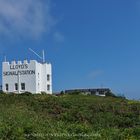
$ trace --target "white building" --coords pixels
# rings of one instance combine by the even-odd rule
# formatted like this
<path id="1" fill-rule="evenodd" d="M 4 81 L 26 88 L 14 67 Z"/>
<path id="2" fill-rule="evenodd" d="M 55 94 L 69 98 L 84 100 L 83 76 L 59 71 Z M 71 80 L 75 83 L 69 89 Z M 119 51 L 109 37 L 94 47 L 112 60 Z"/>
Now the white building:
<path id="1" fill-rule="evenodd" d="M 33 93 L 38 93 L 45 92 L 49 94 L 52 94 L 52 71 L 51 64 L 49 63 L 40 63 L 35 60 L 31 60 L 29 63 L 27 60 L 22 61 L 24 62 L 18 61 L 19 62 L 12 61 L 11 63 L 9 62 L 3 62 L 2 65 L 2 90 L 7 93 L 13 92 L 16 93 L 22 93 L 26 91 Z"/>

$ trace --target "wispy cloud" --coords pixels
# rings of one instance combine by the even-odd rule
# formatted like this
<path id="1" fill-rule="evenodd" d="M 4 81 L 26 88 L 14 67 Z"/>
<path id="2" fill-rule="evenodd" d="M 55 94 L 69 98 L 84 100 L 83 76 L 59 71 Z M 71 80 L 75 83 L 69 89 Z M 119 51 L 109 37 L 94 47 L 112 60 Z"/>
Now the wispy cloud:
<path id="1" fill-rule="evenodd" d="M 50 12 L 50 0 L 0 0 L 0 36 L 4 36 L 3 35 L 10 37 L 14 36 L 25 37 L 37 38 L 41 36 L 44 32 L 48 32 L 53 24 L 53 19 Z"/>
<path id="2" fill-rule="evenodd" d="M 100 76 L 104 73 L 102 70 L 95 70 L 91 72 L 88 74 L 88 76 L 89 78 L 94 79 Z"/>
<path id="3" fill-rule="evenodd" d="M 54 35 L 54 40 L 57 42 L 64 42 L 64 35 L 63 34 L 59 32 L 55 32 Z"/>

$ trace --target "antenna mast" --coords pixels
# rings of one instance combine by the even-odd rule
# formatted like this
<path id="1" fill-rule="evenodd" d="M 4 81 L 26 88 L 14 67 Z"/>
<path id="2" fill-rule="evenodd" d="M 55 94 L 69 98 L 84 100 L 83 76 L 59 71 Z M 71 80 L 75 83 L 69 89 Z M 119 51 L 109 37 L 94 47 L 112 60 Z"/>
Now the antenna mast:
<path id="1" fill-rule="evenodd" d="M 45 63 L 45 54 L 43 49 L 42 54 L 43 63 Z"/>
<path id="2" fill-rule="evenodd" d="M 30 51 L 34 53 L 37 57 L 41 59 L 44 64 L 45 62 L 45 54 L 43 49 L 42 53 L 42 56 L 41 56 L 33 50 L 34 49 L 29 48 Z"/>
<path id="3" fill-rule="evenodd" d="M 4 62 L 6 62 L 7 61 L 6 54 L 4 57 Z"/>

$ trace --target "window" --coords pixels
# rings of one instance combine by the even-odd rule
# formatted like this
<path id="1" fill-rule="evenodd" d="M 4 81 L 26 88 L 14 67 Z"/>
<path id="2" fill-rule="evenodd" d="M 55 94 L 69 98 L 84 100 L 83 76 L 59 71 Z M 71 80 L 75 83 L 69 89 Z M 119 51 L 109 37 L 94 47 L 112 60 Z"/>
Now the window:
<path id="1" fill-rule="evenodd" d="M 21 90 L 25 90 L 25 83 L 21 83 Z"/>
<path id="2" fill-rule="evenodd" d="M 6 90 L 7 92 L 9 89 L 9 85 L 7 84 L 5 84 Z"/>
<path id="3" fill-rule="evenodd" d="M 50 91 L 50 85 L 47 85 L 47 90 Z"/>
<path id="4" fill-rule="evenodd" d="M 50 75 L 48 73 L 47 77 L 47 81 L 50 81 Z"/>
<path id="5" fill-rule="evenodd" d="M 18 83 L 15 83 L 15 90 L 18 90 Z"/>

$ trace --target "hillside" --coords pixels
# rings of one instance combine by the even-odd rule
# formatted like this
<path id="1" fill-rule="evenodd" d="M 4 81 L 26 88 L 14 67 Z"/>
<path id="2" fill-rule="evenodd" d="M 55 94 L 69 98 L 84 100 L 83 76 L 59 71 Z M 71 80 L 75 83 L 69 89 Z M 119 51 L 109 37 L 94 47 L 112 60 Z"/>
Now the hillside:
<path id="1" fill-rule="evenodd" d="M 78 95 L 64 95 L 60 96 L 42 95 L 12 95 L 0 94 L 0 138 L 3 140 L 26 140 L 24 139 L 33 140 L 79 140 L 77 139 L 84 140 L 140 140 L 140 102 L 133 101 L 119 98 L 109 97 L 105 97 Z"/>

